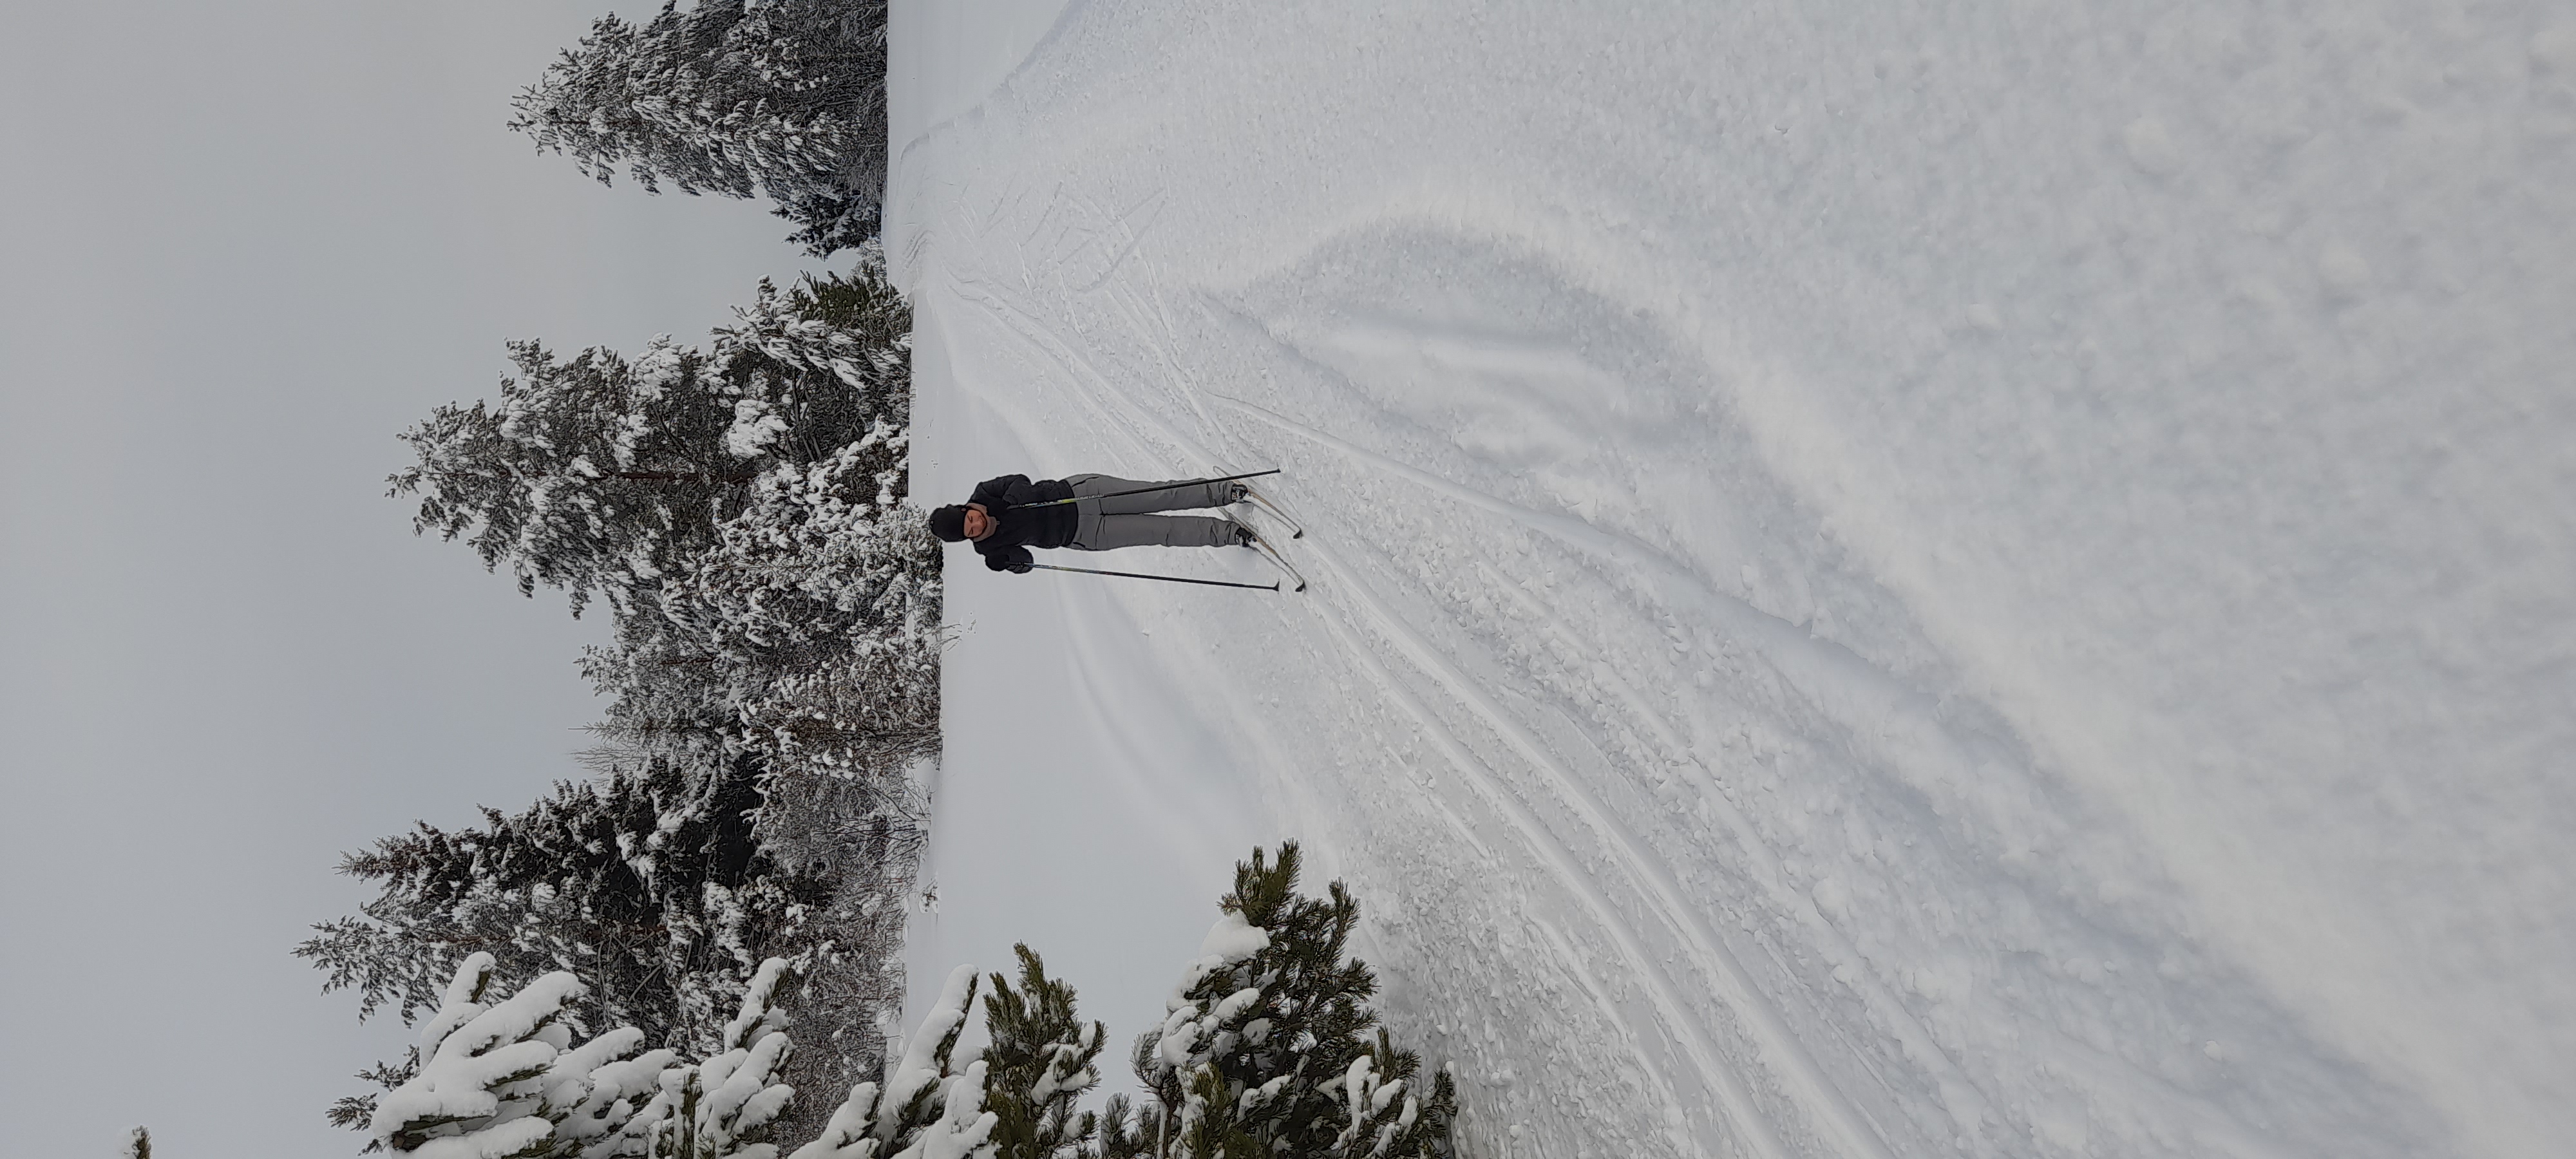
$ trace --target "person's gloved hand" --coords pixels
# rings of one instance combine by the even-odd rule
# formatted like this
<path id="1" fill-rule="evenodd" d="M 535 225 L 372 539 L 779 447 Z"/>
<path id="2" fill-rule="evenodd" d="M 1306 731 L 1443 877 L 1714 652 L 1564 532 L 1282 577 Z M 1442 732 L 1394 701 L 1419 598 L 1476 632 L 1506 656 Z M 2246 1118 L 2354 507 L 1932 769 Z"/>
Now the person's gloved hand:
<path id="1" fill-rule="evenodd" d="M 1006 570 L 1013 574 L 1026 574 L 1033 570 L 1033 564 L 1029 562 L 1017 562 L 1008 565 Z"/>

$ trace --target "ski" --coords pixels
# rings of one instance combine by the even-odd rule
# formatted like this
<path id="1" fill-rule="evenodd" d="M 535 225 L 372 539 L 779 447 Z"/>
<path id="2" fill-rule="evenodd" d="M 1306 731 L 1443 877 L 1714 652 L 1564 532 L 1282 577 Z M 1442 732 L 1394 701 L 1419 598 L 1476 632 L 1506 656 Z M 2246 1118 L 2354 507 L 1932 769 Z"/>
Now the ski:
<path id="1" fill-rule="evenodd" d="M 1281 522 L 1289 529 L 1291 539 L 1301 539 L 1304 534 L 1302 526 L 1267 496 L 1247 486 L 1245 490 L 1245 499 Z"/>
<path id="2" fill-rule="evenodd" d="M 1256 528 L 1252 545 L 1293 584 L 1289 590 L 1302 593 L 1307 588 L 1307 581 L 1266 538 L 1262 538 Z"/>

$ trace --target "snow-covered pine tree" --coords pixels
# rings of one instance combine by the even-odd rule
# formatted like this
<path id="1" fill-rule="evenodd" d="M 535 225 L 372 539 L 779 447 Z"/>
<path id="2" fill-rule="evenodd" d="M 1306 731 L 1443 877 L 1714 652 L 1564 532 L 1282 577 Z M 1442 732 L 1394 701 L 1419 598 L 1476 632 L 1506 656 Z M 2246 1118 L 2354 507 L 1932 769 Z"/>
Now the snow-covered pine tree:
<path id="1" fill-rule="evenodd" d="M 937 747 L 937 660 L 942 641 L 937 545 L 922 529 L 920 514 L 900 502 L 903 437 L 882 424 L 865 437 L 801 473 L 779 470 L 761 478 L 743 512 L 719 530 L 719 542 L 662 587 L 656 648 L 690 647 L 706 660 L 691 678 L 712 678 L 738 723 L 741 741 L 777 770 L 894 780 L 912 757 Z"/>
<path id="2" fill-rule="evenodd" d="M 820 1136 L 790 1159 L 958 1159 L 969 1154 L 984 1159 L 1072 1159 L 1087 1154 L 1098 1116 L 1075 1108 L 1081 1096 L 1099 1082 L 1094 1063 L 1102 1047 L 1105 1027 L 1077 1019 L 1074 991 L 1061 980 L 1047 977 L 1040 957 L 1024 945 L 1015 948 L 1021 969 L 1018 984 L 996 972 L 984 1004 L 989 1046 L 961 1068 L 955 1054 L 977 983 L 972 966 L 954 971 L 937 1003 L 913 1036 L 903 1059 L 890 1067 L 882 1099 L 878 1083 L 863 1083 L 854 1088 Z"/>
<path id="3" fill-rule="evenodd" d="M 806 277 L 783 292 L 767 279 L 758 284 L 752 304 L 735 307 L 735 324 L 716 328 L 711 335 L 710 360 L 732 394 L 760 412 L 750 421 L 772 425 L 747 429 L 738 418 L 735 438 L 785 442 L 769 453 L 790 462 L 817 462 L 881 423 L 901 430 L 909 426 L 909 356 L 911 317 L 908 305 L 885 279 L 881 246 L 866 242 L 850 273 Z"/>
<path id="4" fill-rule="evenodd" d="M 507 344 L 520 377 L 503 377 L 499 403 L 443 406 L 405 435 L 419 462 L 390 478 L 392 496 L 421 495 L 414 529 L 468 540 L 488 568 L 508 564 L 524 594 L 541 585 L 566 589 L 577 614 L 595 592 L 617 601 L 713 541 L 713 527 L 733 512 L 766 463 L 731 454 L 726 444 L 739 401 L 707 380 L 704 355 L 659 337 L 634 361 L 596 347 L 563 361 L 533 340 Z"/>
<path id="5" fill-rule="evenodd" d="M 857 246 L 851 272 L 818 278 L 808 274 L 783 297 L 797 316 L 817 320 L 854 339 L 864 350 L 893 352 L 895 359 L 875 365 L 908 379 L 908 355 L 912 326 L 910 304 L 886 277 L 882 241 L 872 239 Z M 889 414 L 887 419 L 902 424 L 909 420 Z"/>
<path id="6" fill-rule="evenodd" d="M 790 1159 L 1448 1159 L 1455 1090 L 1446 1072 L 1423 1082 L 1417 1057 L 1396 1047 L 1365 1004 L 1375 984 L 1365 965 L 1341 959 L 1358 907 L 1337 882 L 1324 902 L 1297 895 L 1298 849 L 1289 842 L 1272 862 L 1259 851 L 1239 868 L 1226 910 L 1187 969 L 1164 1025 L 1138 1039 L 1136 1065 L 1154 1100 L 1131 1119 L 1128 1100 L 1113 1098 L 1105 1116 L 1076 1109 L 1095 1083 L 1105 1027 L 1078 1019 L 1074 992 L 1023 944 L 1018 982 L 996 973 L 984 1007 L 989 1044 L 978 1058 L 957 1055 L 979 980 L 973 967 L 958 967 L 882 1082 L 856 1083 L 820 1133 Z M 776 957 L 760 964 L 705 1062 L 691 1065 L 667 1049 L 634 1057 L 644 1035 L 625 1027 L 574 1047 L 579 982 L 563 972 L 541 976 L 507 1001 L 496 1001 L 492 957 L 476 953 L 458 969 L 424 1028 L 413 1073 L 371 1115 L 378 1146 L 421 1159 L 778 1159 L 774 1135 L 794 1093 L 780 1078 L 793 1048 L 779 999 L 792 967 Z"/>
<path id="7" fill-rule="evenodd" d="M 520 375 L 503 377 L 499 402 L 444 406 L 404 435 L 418 462 L 389 478 L 391 495 L 421 497 L 414 529 L 467 540 L 489 568 L 508 564 L 524 593 L 543 585 L 567 589 L 577 614 L 593 594 L 607 594 L 622 617 L 638 613 L 663 580 L 718 544 L 717 529 L 751 502 L 754 480 L 830 462 L 848 498 L 887 507 L 903 500 L 909 408 L 909 310 L 885 278 L 881 249 L 868 244 L 849 273 L 806 281 L 784 292 L 765 280 L 731 325 L 713 331 L 710 354 L 659 337 L 632 361 L 598 347 L 565 361 L 534 340 L 507 344 Z M 684 664 L 696 659 L 683 652 L 663 659 Z"/>
<path id="8" fill-rule="evenodd" d="M 1076 1015 L 1076 992 L 1062 980 L 1046 977 L 1042 959 L 1024 943 L 1015 947 L 1021 972 L 1017 986 L 999 972 L 990 976 L 993 990 L 984 1001 L 989 1044 L 984 1053 L 988 1088 L 984 1105 L 997 1116 L 989 1141 L 1000 1159 L 1069 1159 L 1092 1141 L 1098 1127 L 1096 1114 L 1076 1111 L 1077 1101 L 1100 1081 L 1094 1063 L 1104 1044 L 1105 1027 L 1099 1022 L 1083 1023 Z"/>
<path id="9" fill-rule="evenodd" d="M 733 744 L 758 755 L 774 775 L 820 774 L 895 784 L 903 767 L 937 744 L 936 656 L 941 643 L 937 546 L 905 502 L 908 483 L 908 310 L 885 280 L 879 251 L 871 244 L 850 274 L 811 280 L 783 293 L 767 283 L 732 326 L 715 331 L 700 388 L 735 400 L 724 453 L 768 466 L 725 510 L 695 554 L 665 553 L 651 579 L 628 582 L 614 645 L 590 652 L 584 669 L 612 702 L 611 725 L 629 737 L 696 728 L 720 716 Z"/>
<path id="10" fill-rule="evenodd" d="M 123 1159 L 151 1159 L 152 1153 L 149 1133 L 146 1128 L 139 1126 L 132 1129 L 125 1144 L 120 1153 Z"/>
<path id="11" fill-rule="evenodd" d="M 701 0 L 683 12 L 674 1 L 640 26 L 608 15 L 517 99 L 511 128 L 530 134 L 541 148 L 568 154 L 586 173 L 607 184 L 620 164 L 650 192 L 667 182 L 684 192 L 772 198 L 778 213 L 803 227 L 793 238 L 820 256 L 876 235 L 886 151 L 884 0 Z"/>
<path id="12" fill-rule="evenodd" d="M 639 1128 L 650 1125 L 661 1075 L 676 1059 L 668 1049 L 638 1054 L 643 1035 L 632 1028 L 618 1028 L 575 1047 L 576 1033 L 566 1007 L 580 992 L 580 983 L 567 973 L 545 974 L 506 999 L 498 998 L 490 955 L 476 954 L 459 966 L 416 1046 L 417 1073 L 382 1098 L 368 1126 L 374 1146 L 419 1159 L 592 1159 L 641 1154 Z"/>
<path id="13" fill-rule="evenodd" d="M 1022 945 L 1018 984 L 997 973 L 985 1007 L 989 1046 L 962 1071 L 952 1057 L 976 982 L 972 968 L 959 968 L 879 1097 L 876 1084 L 860 1084 L 821 1137 L 790 1159 L 954 1159 L 966 1155 L 1011 1159 L 1450 1159 L 1455 1086 L 1446 1072 L 1423 1078 L 1417 1055 L 1398 1049 L 1366 1004 L 1376 984 L 1366 964 L 1343 959 L 1359 906 L 1338 881 L 1321 902 L 1296 893 L 1300 851 L 1291 841 L 1272 859 L 1260 850 L 1238 867 L 1234 891 L 1220 900 L 1224 912 L 1176 988 L 1165 1023 L 1139 1038 L 1134 1063 L 1150 1097 L 1141 1107 L 1114 1096 L 1102 1114 L 1076 1110 L 1080 1095 L 1094 1086 L 1104 1027 L 1078 1020 L 1072 988 L 1046 976 L 1039 955 Z"/>
<path id="14" fill-rule="evenodd" d="M 1344 1159 L 1444 1159 L 1452 1153 L 1448 1134 L 1456 1096 L 1449 1074 L 1436 1073 L 1425 1090 L 1416 1054 L 1395 1049 L 1385 1032 L 1365 1038 L 1378 1020 L 1367 1004 L 1376 982 L 1366 964 L 1343 959 L 1360 907 L 1340 882 L 1330 884 L 1326 901 L 1295 892 L 1302 857 L 1295 842 L 1286 842 L 1272 861 L 1256 849 L 1250 861 L 1238 863 L 1234 890 L 1219 901 L 1223 913 L 1175 989 L 1164 1024 L 1140 1037 L 1133 1055 L 1137 1073 L 1156 1102 L 1132 1132 L 1103 1123 L 1103 1152 L 1125 1156 L 1148 1139 L 1161 1141 L 1152 1153 L 1207 1159 L 1244 1154 Z"/>
<path id="15" fill-rule="evenodd" d="M 325 990 L 357 989 L 363 1017 L 388 1008 L 408 1022 L 440 1001 L 442 981 L 470 954 L 485 954 L 500 986 L 523 985 L 550 971 L 569 970 L 586 983 L 574 1010 L 587 1025 L 638 1025 L 649 1043 L 708 1053 L 719 1039 L 722 1021 L 763 957 L 811 954 L 803 915 L 829 895 L 827 882 L 774 865 L 752 841 L 750 814 L 758 799 L 747 771 L 687 771 L 657 760 L 641 768 L 610 767 L 596 782 L 557 785 L 555 794 L 515 817 L 486 809 L 484 826 L 451 832 L 425 825 L 344 859 L 343 872 L 380 883 L 383 891 L 356 916 L 325 923 L 296 952 L 327 972 Z M 417 1060 L 378 1065 L 361 1076 L 392 1087 L 414 1076 Z M 372 1105 L 362 1096 L 336 1103 L 330 1117 L 342 1126 L 362 1126 Z"/>
<path id="16" fill-rule="evenodd" d="M 636 614 L 666 578 L 718 545 L 718 529 L 752 501 L 754 480 L 834 461 L 850 499 L 902 502 L 909 409 L 909 312 L 884 278 L 881 251 L 868 245 L 853 270 L 782 291 L 765 281 L 732 325 L 713 332 L 710 354 L 659 337 L 632 361 L 598 347 L 563 360 L 534 340 L 508 344 L 518 375 L 503 377 L 499 401 L 445 406 L 403 435 L 418 461 L 390 478 L 391 495 L 421 497 L 414 528 L 468 541 L 489 568 L 508 564 L 524 593 L 542 585 L 566 589 L 577 613 L 593 594 L 605 594 L 622 617 Z"/>

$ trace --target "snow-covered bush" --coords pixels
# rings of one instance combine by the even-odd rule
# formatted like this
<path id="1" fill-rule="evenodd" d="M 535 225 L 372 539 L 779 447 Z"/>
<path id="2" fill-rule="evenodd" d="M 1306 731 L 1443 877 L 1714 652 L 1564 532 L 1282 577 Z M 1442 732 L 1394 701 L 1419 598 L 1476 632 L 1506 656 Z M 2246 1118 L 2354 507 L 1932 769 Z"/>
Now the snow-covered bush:
<path id="1" fill-rule="evenodd" d="M 1187 963 L 1164 1022 L 1138 1039 L 1134 1061 L 1150 1097 L 1141 1109 L 1117 1096 L 1099 1114 L 1077 1106 L 1096 1083 L 1106 1027 L 1078 1019 L 1075 993 L 1023 944 L 1017 980 L 995 973 L 983 1005 L 988 1046 L 972 1057 L 958 1052 L 980 981 L 973 967 L 959 967 L 881 1079 L 853 1084 L 820 1132 L 787 1159 L 1220 1159 L 1447 1159 L 1456 1092 L 1445 1071 L 1423 1081 L 1417 1056 L 1396 1048 L 1365 1003 L 1375 984 L 1366 965 L 1341 959 L 1358 907 L 1337 882 L 1324 902 L 1296 895 L 1297 847 L 1238 865 L 1236 884 L 1198 956 Z M 581 984 L 566 972 L 541 976 L 505 1000 L 497 997 L 491 956 L 474 954 L 458 969 L 423 1028 L 412 1074 L 378 1102 L 368 1126 L 378 1148 L 427 1159 L 777 1159 L 786 1149 L 775 1138 L 795 1093 L 781 1078 L 793 1050 L 781 997 L 792 966 L 781 958 L 762 962 L 709 1056 L 694 1064 L 669 1048 L 640 1053 L 642 1032 L 621 1027 L 575 1045 Z"/>
<path id="2" fill-rule="evenodd" d="M 1105 1027 L 1076 1018 L 1074 990 L 1060 980 L 1047 977 L 1040 957 L 1024 945 L 1015 948 L 1021 970 L 1017 983 L 997 972 L 983 1006 L 989 1043 L 979 1056 L 960 1062 L 955 1053 L 978 984 L 973 966 L 959 966 L 913 1036 L 901 1061 L 890 1067 L 882 1099 L 872 1083 L 856 1088 L 822 1138 L 790 1159 L 964 1159 L 1054 1159 L 1079 1155 L 1095 1135 L 1098 1117 L 1075 1106 L 1100 1079 L 1092 1064 L 1101 1050 Z"/>
<path id="3" fill-rule="evenodd" d="M 579 1045 L 567 1007 L 581 987 L 569 974 L 548 974 L 503 1000 L 494 995 L 492 961 L 476 954 L 460 968 L 422 1034 L 415 1076 L 381 1098 L 370 1125 L 375 1149 L 425 1159 L 777 1159 L 769 1132 L 794 1095 L 776 1078 L 793 1047 L 777 999 L 790 965 L 779 958 L 763 963 L 723 1034 L 720 1052 L 694 1065 L 669 1048 L 637 1053 L 643 1035 L 631 1027 L 612 1030 Z"/>

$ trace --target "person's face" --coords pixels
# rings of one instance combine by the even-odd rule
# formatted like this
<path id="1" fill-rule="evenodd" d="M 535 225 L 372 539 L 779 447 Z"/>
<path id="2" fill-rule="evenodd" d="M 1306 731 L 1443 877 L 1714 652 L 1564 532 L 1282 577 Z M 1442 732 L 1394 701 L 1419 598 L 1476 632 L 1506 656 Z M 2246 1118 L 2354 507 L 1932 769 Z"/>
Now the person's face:
<path id="1" fill-rule="evenodd" d="M 969 504 L 966 509 L 963 520 L 963 529 L 968 539 L 980 541 L 992 533 L 998 523 L 978 504 Z"/>

